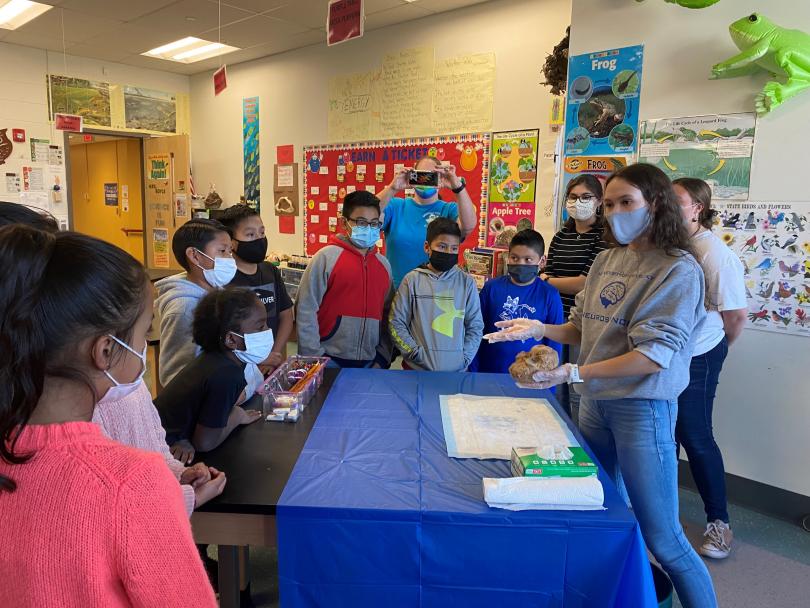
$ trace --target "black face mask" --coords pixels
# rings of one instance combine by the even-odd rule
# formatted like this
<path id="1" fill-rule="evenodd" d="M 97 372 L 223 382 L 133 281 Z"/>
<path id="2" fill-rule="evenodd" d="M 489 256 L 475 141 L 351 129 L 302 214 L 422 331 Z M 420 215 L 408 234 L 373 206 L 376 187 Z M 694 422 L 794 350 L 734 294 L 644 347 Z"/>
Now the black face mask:
<path id="1" fill-rule="evenodd" d="M 446 272 L 455 266 L 458 262 L 458 253 L 450 253 L 431 250 L 429 260 L 434 269 L 440 272 Z"/>
<path id="2" fill-rule="evenodd" d="M 246 262 L 257 264 L 263 262 L 266 256 L 268 245 L 267 237 L 263 237 L 252 241 L 242 241 L 235 239 L 238 244 L 238 248 L 236 252 L 237 256 Z"/>
<path id="3" fill-rule="evenodd" d="M 538 276 L 539 270 L 539 265 L 530 265 L 508 264 L 507 267 L 508 273 L 513 280 L 519 283 L 528 283 Z"/>

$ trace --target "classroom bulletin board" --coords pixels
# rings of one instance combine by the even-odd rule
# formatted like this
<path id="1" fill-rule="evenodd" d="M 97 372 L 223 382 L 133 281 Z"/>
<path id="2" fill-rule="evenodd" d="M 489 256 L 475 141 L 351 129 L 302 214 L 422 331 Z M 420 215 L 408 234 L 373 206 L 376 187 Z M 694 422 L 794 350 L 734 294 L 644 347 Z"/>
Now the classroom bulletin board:
<path id="1" fill-rule="evenodd" d="M 484 245 L 491 137 L 489 133 L 466 134 L 304 147 L 304 190 L 305 194 L 304 227 L 305 250 L 307 255 L 313 255 L 327 244 L 330 237 L 338 233 L 338 218 L 342 210 L 342 202 L 346 195 L 356 190 L 365 190 L 377 194 L 391 182 L 396 172 L 405 167 L 413 167 L 417 160 L 425 156 L 433 156 L 456 167 L 457 174 L 465 179 L 468 192 L 476 208 L 479 219 L 479 229 L 470 233 L 460 248 L 460 260 L 464 250 Z M 444 201 L 455 202 L 454 196 L 449 190 L 441 189 L 440 196 Z"/>

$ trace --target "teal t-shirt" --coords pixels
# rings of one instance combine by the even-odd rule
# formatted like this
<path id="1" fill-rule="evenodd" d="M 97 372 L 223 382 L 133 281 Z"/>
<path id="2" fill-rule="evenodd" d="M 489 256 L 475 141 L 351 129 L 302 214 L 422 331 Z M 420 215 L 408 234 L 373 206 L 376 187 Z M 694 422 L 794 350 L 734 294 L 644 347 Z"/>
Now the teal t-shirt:
<path id="1" fill-rule="evenodd" d="M 433 220 L 439 217 L 445 217 L 458 221 L 458 211 L 456 203 L 450 203 L 439 200 L 429 205 L 419 205 L 411 197 L 407 198 L 392 198 L 385 208 L 383 225 L 382 229 L 385 235 L 386 256 L 391 265 L 394 285 L 396 289 L 407 273 L 428 261 L 428 257 L 424 251 L 427 225 Z"/>

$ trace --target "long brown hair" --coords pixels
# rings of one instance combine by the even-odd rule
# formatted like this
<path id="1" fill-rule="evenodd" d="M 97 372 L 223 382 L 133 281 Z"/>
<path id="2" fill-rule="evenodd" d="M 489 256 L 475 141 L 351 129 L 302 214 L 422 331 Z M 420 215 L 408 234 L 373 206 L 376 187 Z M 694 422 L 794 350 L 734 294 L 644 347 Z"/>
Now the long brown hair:
<path id="1" fill-rule="evenodd" d="M 695 203 L 702 207 L 697 220 L 704 228 L 711 230 L 713 226 L 713 221 L 717 211 L 711 208 L 712 191 L 709 185 L 701 179 L 685 177 L 673 180 L 673 186 L 677 185 L 683 188 L 689 195 Z"/>
<path id="2" fill-rule="evenodd" d="M 693 253 L 689 234 L 685 226 L 678 201 L 670 180 L 662 170 L 650 164 L 638 163 L 623 168 L 611 175 L 606 182 L 606 188 L 614 179 L 621 179 L 639 190 L 650 207 L 651 221 L 650 238 L 655 247 L 664 251 L 669 255 L 678 256 L 684 252 Z M 619 245 L 611 231 L 609 223 L 606 223 L 604 239 L 608 244 Z"/>

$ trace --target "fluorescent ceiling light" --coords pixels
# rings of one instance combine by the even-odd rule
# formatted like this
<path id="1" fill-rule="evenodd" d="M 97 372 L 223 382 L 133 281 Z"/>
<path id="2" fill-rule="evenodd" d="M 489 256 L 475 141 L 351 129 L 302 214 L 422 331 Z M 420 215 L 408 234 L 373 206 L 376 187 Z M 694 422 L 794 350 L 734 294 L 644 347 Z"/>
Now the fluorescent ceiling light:
<path id="1" fill-rule="evenodd" d="M 26 0 L 10 0 L 4 3 L 0 0 L 0 28 L 5 29 L 14 30 L 27 23 L 40 15 L 53 8 L 52 6 Z"/>
<path id="2" fill-rule="evenodd" d="M 176 62 L 187 63 L 191 63 L 232 52 L 240 49 L 236 47 L 192 37 L 188 37 L 153 49 L 141 54 L 143 55 Z"/>

